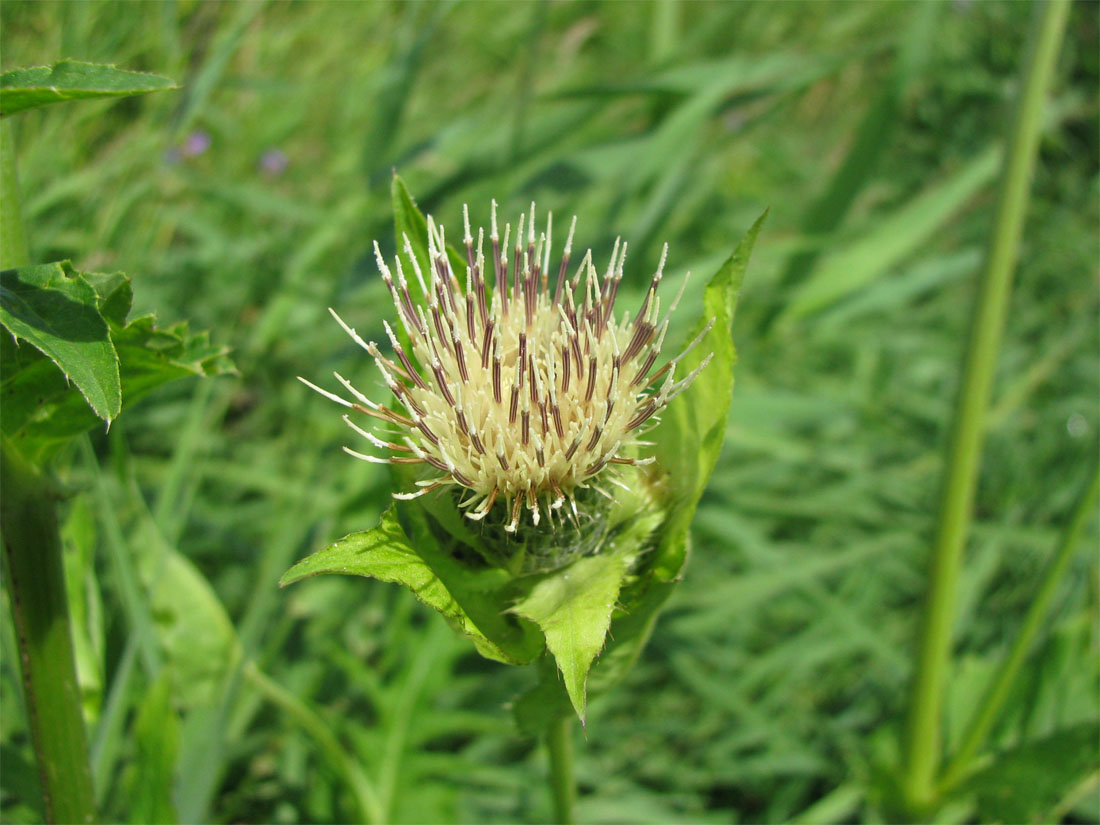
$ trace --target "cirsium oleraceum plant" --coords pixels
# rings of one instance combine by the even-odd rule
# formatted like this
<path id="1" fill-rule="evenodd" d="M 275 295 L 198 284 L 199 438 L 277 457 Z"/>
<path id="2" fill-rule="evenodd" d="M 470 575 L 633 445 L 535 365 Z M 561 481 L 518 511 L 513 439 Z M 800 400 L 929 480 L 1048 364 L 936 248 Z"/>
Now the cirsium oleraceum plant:
<path id="1" fill-rule="evenodd" d="M 465 208 L 460 252 L 448 245 L 445 229 L 420 215 L 399 178 L 393 188 L 399 252 L 391 266 L 375 243 L 375 259 L 394 306 L 394 322 L 382 321 L 387 348 L 364 338 L 334 310 L 332 314 L 350 337 L 370 355 L 390 397 L 389 403 L 337 373 L 338 392 L 300 380 L 347 409 L 343 420 L 367 443 L 344 449 L 358 459 L 392 465 L 397 489 L 377 528 L 343 538 L 288 570 L 282 584 L 325 572 L 363 575 L 403 584 L 472 639 L 484 656 L 515 664 L 532 662 L 548 650 L 563 678 L 546 666 L 541 683 L 515 706 L 519 724 L 534 733 L 554 717 L 574 711 L 584 719 L 589 669 L 602 650 L 598 688 L 613 682 L 636 656 L 687 555 L 687 526 L 719 450 L 732 388 L 733 349 L 729 330 L 736 297 L 759 220 L 705 290 L 703 317 L 672 357 L 661 363 L 672 314 L 684 290 L 661 307 L 667 245 L 637 307 L 620 308 L 615 301 L 626 274 L 627 244 L 617 241 L 601 277 L 589 251 L 577 260 L 572 251 L 576 220 L 571 223 L 560 259 L 553 258 L 553 218 L 537 231 L 535 205 L 513 226 L 499 226 L 494 202 L 489 228 L 472 231 Z M 612 647 L 605 647 L 613 621 Z"/>

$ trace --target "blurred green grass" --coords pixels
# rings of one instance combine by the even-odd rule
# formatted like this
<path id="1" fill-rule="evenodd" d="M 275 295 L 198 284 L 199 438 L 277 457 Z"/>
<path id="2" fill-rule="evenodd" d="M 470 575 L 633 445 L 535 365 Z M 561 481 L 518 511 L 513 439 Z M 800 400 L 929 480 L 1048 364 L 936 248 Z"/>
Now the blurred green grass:
<path id="1" fill-rule="evenodd" d="M 1012 3 L 273 3 L 43 4 L 9 1 L 0 6 L 3 69 L 73 57 L 166 74 L 185 86 L 179 93 L 34 111 L 14 121 L 33 258 L 133 274 L 138 310 L 208 328 L 233 349 L 242 376 L 164 389 L 73 453 L 64 479 L 75 489 L 66 529 L 96 783 L 106 821 L 153 821 L 167 793 L 182 821 L 343 821 L 354 809 L 339 766 L 317 742 L 318 724 L 365 767 L 394 822 L 546 820 L 540 752 L 513 732 L 506 704 L 533 676 L 483 661 L 405 593 L 363 580 L 314 581 L 280 593 L 274 583 L 289 563 L 332 538 L 373 524 L 389 495 L 385 474 L 341 454 L 346 432 L 331 409 L 292 379 L 337 370 L 369 384 L 372 368 L 326 314 L 328 305 L 377 338 L 386 302 L 369 251 L 373 238 L 392 250 L 389 178 L 396 167 L 426 210 L 454 226 L 466 201 L 479 222 L 495 197 L 508 215 L 529 203 L 578 216 L 578 244 L 606 257 L 616 234 L 630 241 L 635 296 L 666 239 L 675 272 L 696 271 L 685 300 L 697 302 L 702 282 L 765 204 L 773 210 L 750 271 L 734 332 L 741 360 L 725 450 L 697 518 L 689 572 L 626 686 L 591 707 L 587 743 L 579 746 L 580 818 L 595 822 L 837 822 L 880 819 L 881 774 L 897 747 L 944 432 L 997 169 L 994 165 L 1031 10 Z M 1074 7 L 1038 168 L 994 400 L 958 624 L 957 665 L 949 699 L 949 741 L 1009 642 L 1098 447 L 1097 5 Z M 996 740 L 1004 745 L 1099 715 L 1096 520 Z M 33 762 L 23 729 L 10 616 L 3 610 L 2 819 L 36 822 Z M 1094 794 L 1067 814 L 1072 822 L 1100 819 Z M 136 770 L 161 753 L 165 772 Z M 269 682 L 304 703 L 290 708 Z"/>

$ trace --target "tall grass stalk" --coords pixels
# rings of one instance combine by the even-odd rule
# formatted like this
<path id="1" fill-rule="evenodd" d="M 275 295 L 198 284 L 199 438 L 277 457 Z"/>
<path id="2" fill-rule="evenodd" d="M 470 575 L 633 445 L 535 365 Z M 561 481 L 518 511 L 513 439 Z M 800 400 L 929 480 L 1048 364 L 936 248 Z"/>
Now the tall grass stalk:
<path id="1" fill-rule="evenodd" d="M 25 460 L 6 438 L 0 446 L 0 530 L 2 534 L 5 577 L 17 635 L 29 730 L 39 771 L 45 817 L 49 822 L 86 823 L 95 821 L 93 789 L 72 644 L 62 550 L 56 511 L 57 491 L 47 475 Z M 10 122 L 0 122 L 0 230 L 2 234 L 0 263 L 3 269 L 29 264 Z"/>
<path id="2" fill-rule="evenodd" d="M 1088 518 L 1095 508 L 1100 490 L 1100 463 L 1093 467 L 1091 479 L 1076 505 L 1056 553 L 1048 564 L 1035 599 L 1030 605 L 1011 649 L 978 705 L 978 710 L 964 732 L 960 745 L 945 770 L 942 785 L 945 790 L 964 777 L 995 723 L 1048 612 L 1052 601 L 1068 569 L 1079 542 Z"/>
<path id="3" fill-rule="evenodd" d="M 958 395 L 947 448 L 945 472 L 939 497 L 937 528 L 930 563 L 929 580 L 908 717 L 904 784 L 909 809 L 918 816 L 934 804 L 941 753 L 941 731 L 943 696 L 949 668 L 957 587 L 962 556 L 971 520 L 986 412 L 1005 319 L 1042 123 L 1043 106 L 1053 73 L 1069 10 L 1069 0 L 1052 0 L 1037 4 L 1035 24 L 1013 120 L 992 231 L 973 311 Z"/>

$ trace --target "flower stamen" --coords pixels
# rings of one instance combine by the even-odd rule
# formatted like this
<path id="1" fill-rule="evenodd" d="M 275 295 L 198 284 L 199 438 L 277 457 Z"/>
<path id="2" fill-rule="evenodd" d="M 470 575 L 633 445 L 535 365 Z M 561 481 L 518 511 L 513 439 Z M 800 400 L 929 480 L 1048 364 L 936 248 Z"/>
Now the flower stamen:
<path id="1" fill-rule="evenodd" d="M 662 348 L 672 312 L 684 293 L 687 276 L 662 320 L 659 291 L 669 252 L 666 244 L 637 313 L 616 318 L 615 303 L 624 275 L 628 244 L 617 238 L 602 278 L 586 250 L 572 278 L 568 277 L 577 219 L 572 219 L 550 293 L 553 217 L 547 213 L 545 232 L 537 231 L 535 205 L 520 216 L 509 263 L 510 223 L 500 234 L 494 200 L 488 234 L 493 274 L 492 294 L 486 277 L 485 228 L 473 233 L 468 208 L 463 207 L 464 282 L 460 283 L 447 251 L 445 229 L 427 217 L 428 267 L 422 268 L 407 235 L 391 272 L 376 242 L 373 253 L 407 338 L 400 339 L 389 322 L 382 322 L 393 353 L 385 355 L 374 341 L 366 341 L 333 310 L 331 314 L 354 342 L 369 353 L 403 412 L 375 403 L 339 374 L 335 376 L 354 401 L 301 381 L 337 404 L 395 426 L 407 445 L 373 435 L 344 415 L 345 424 L 389 457 L 370 456 L 347 448 L 349 455 L 374 463 L 430 465 L 442 475 L 394 496 L 405 501 L 453 484 L 469 492 L 458 503 L 470 519 L 483 520 L 502 499 L 504 530 L 515 533 L 524 508 L 537 525 L 543 511 L 553 525 L 553 511 L 579 525 L 576 495 L 587 487 L 608 498 L 597 477 L 619 485 L 618 480 L 602 474 L 608 466 L 643 467 L 654 460 L 622 453 L 643 446 L 633 436 L 699 375 L 709 357 L 680 379 L 675 369 L 709 332 L 709 325 L 680 353 L 651 374 Z M 411 266 L 423 301 L 414 301 L 402 266 Z"/>

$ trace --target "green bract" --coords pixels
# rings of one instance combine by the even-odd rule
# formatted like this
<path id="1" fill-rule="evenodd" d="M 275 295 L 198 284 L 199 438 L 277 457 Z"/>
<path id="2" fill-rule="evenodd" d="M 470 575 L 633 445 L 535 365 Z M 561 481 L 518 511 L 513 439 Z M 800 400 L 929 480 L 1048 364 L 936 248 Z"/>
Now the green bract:
<path id="1" fill-rule="evenodd" d="M 373 530 L 352 534 L 298 563 L 281 578 L 282 586 L 322 573 L 361 575 L 407 586 L 421 601 L 443 614 L 454 629 L 470 637 L 483 656 L 511 664 L 527 664 L 549 653 L 557 667 L 542 666 L 540 684 L 515 704 L 519 726 L 532 733 L 545 729 L 549 721 L 574 712 L 584 721 L 588 690 L 605 690 L 625 673 L 645 644 L 657 612 L 680 577 L 688 552 L 690 521 L 720 452 L 732 390 L 735 355 L 730 325 L 753 243 L 763 221 L 761 216 L 705 288 L 702 315 L 680 347 L 662 390 L 661 423 L 646 434 L 655 463 L 645 464 L 628 454 L 616 461 L 634 465 L 628 485 L 620 484 L 613 500 L 559 491 L 551 480 L 549 490 L 510 493 L 510 504 L 492 509 L 498 487 L 489 492 L 454 464 L 445 448 L 427 456 L 415 443 L 388 446 L 404 451 L 393 467 L 401 491 L 434 489 L 459 478 L 459 494 L 447 489 L 423 495 L 402 494 Z M 430 271 L 433 259 L 459 273 L 474 259 L 467 228 L 466 259 L 452 249 L 440 250 L 442 233 L 436 239 L 398 177 L 392 187 L 399 250 L 405 247 L 402 269 Z M 588 430 L 572 446 L 588 441 L 591 474 L 601 471 L 618 447 L 591 449 L 600 439 L 598 424 L 634 397 L 612 395 Z M 388 384 L 405 399 L 419 384 L 402 352 L 398 354 L 406 369 L 379 354 L 373 343 L 360 342 L 383 364 L 418 383 L 405 390 L 382 368 Z M 406 406 L 415 422 L 433 442 L 437 435 L 420 421 L 432 421 L 429 400 L 412 398 Z M 349 408 L 398 423 L 403 419 L 358 394 L 361 404 L 349 403 L 320 390 Z M 462 348 L 453 326 L 473 325 L 474 288 L 469 288 L 466 315 L 452 309 L 449 321 L 457 350 Z M 451 473 L 451 478 L 424 480 L 414 472 L 424 460 Z M 535 251 L 533 272 L 524 267 L 525 303 L 538 276 L 541 254 Z M 563 516 L 566 500 L 590 518 L 572 524 Z M 536 371 L 532 360 L 529 380 L 532 410 L 536 408 Z M 596 315 L 580 314 L 599 330 L 602 304 L 597 303 Z M 614 388 L 619 368 L 619 350 L 615 348 L 614 375 L 606 386 Z M 532 518 L 520 524 L 520 505 L 531 510 Z M 568 357 L 564 357 L 565 378 L 558 383 L 569 387 Z M 652 408 L 641 395 L 639 417 Z M 464 357 L 456 352 L 455 361 L 465 377 Z M 485 510 L 471 508 L 470 490 Z M 545 493 L 545 516 L 539 520 L 540 498 Z M 431 307 L 446 307 L 441 291 Z M 544 407 L 542 437 L 550 436 Z M 487 363 L 490 350 L 486 342 L 480 362 Z M 632 353 L 625 352 L 622 370 L 627 370 Z M 613 297 L 618 282 L 605 281 Z M 673 386 L 672 375 L 690 377 Z M 483 339 L 488 342 L 493 328 L 488 325 Z M 383 274 L 398 300 L 386 268 Z M 443 385 L 437 356 L 434 368 Z M 611 335 L 629 334 L 616 326 Z M 396 281 L 405 289 L 400 268 Z M 408 312 L 410 330 L 417 319 Z M 365 433 L 377 447 L 385 444 Z M 593 371 L 586 399 L 592 396 Z M 471 332 L 467 342 L 482 340 Z M 537 250 L 532 233 L 529 249 Z M 425 383 L 423 394 L 435 390 Z M 464 392 L 459 381 L 453 392 Z M 486 271 L 482 264 L 469 271 Z"/>

